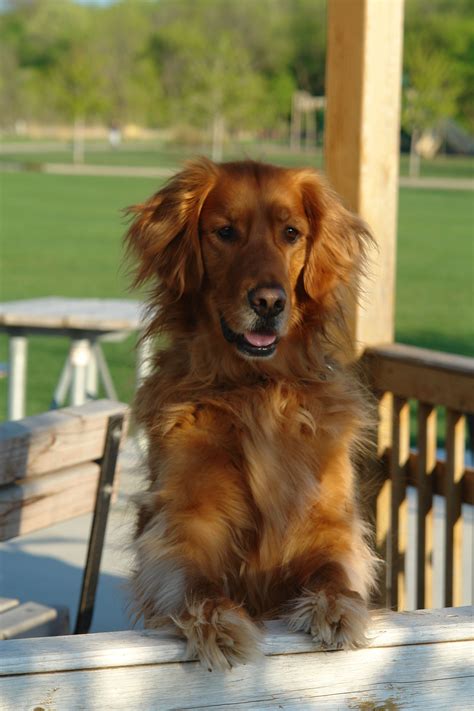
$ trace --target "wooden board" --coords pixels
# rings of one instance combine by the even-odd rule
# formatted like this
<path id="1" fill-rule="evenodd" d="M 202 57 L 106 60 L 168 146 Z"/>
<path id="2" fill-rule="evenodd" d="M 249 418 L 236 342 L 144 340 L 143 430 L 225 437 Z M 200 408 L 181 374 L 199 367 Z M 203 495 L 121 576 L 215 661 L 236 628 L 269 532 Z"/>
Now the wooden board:
<path id="1" fill-rule="evenodd" d="M 0 643 L 0 677 L 15 674 L 39 673 L 93 669 L 105 667 L 119 667 L 156 664 L 164 664 L 187 661 L 184 643 L 171 632 L 146 630 L 141 632 L 127 631 L 62 637 L 62 638 L 12 642 L 7 645 Z M 398 613 L 383 611 L 373 611 L 368 646 L 372 648 L 379 648 L 438 643 L 452 641 L 466 641 L 473 638 L 473 607 L 466 607 Z M 326 654 L 317 649 L 309 635 L 289 632 L 281 621 L 268 621 L 265 626 L 264 652 L 268 657 L 283 654 L 317 653 Z"/>
<path id="2" fill-rule="evenodd" d="M 66 711 L 75 708 L 89 710 L 110 708 L 152 710 L 229 708 L 244 709 L 374 709 L 378 707 L 390 709 L 469 709 L 473 690 L 471 656 L 472 644 L 467 638 L 473 631 L 468 609 L 444 611 L 382 615 L 374 625 L 374 637 L 369 648 L 350 652 L 332 652 L 316 651 L 307 635 L 285 633 L 279 624 L 272 624 L 266 636 L 265 656 L 260 662 L 237 667 L 228 672 L 211 674 L 194 662 L 183 663 L 185 658 L 183 643 L 161 634 L 132 632 L 45 639 L 0 642 L 0 686 L 4 711 L 39 708 Z"/>
<path id="3" fill-rule="evenodd" d="M 51 297 L 0 303 L 0 327 L 12 327 L 60 329 L 77 329 L 89 331 L 100 331 L 137 330 L 141 325 L 143 307 L 141 303 L 135 300 L 115 299 L 75 299 L 51 296 Z"/>
<path id="4" fill-rule="evenodd" d="M 15 607 L 19 604 L 19 600 L 15 599 L 0 597 L 0 613 L 6 612 L 6 611 Z"/>
<path id="5" fill-rule="evenodd" d="M 265 659 L 262 663 L 238 667 L 227 673 L 209 673 L 196 664 L 171 664 L 8 677 L 1 680 L 2 711 L 34 710 L 53 711 L 101 711 L 108 709 L 151 711 L 175 711 L 179 709 L 284 709 L 326 709 L 339 710 L 410 709 L 464 711 L 471 709 L 473 688 L 469 658 L 472 647 L 471 642 L 453 642 L 415 647 L 401 647 L 363 650 L 359 652 L 285 655 Z"/>
<path id="6" fill-rule="evenodd" d="M 33 602 L 26 602 L 0 614 L 0 639 L 6 640 L 13 639 L 42 637 L 53 635 L 66 635 L 69 631 L 69 614 L 67 608 L 62 606 L 57 608 L 47 606 Z"/>
<path id="7" fill-rule="evenodd" d="M 125 404 L 108 400 L 91 401 L 84 405 L 56 410 L 15 421 L 0 424 L 0 485 L 30 476 L 34 476 L 101 457 L 103 453 L 108 417 L 120 413 L 127 414 L 128 409 Z"/>
<path id="8" fill-rule="evenodd" d="M 398 396 L 417 399 L 428 404 L 443 406 L 463 412 L 474 412 L 474 358 L 440 353 L 401 344 L 394 344 L 389 346 L 367 349 L 362 360 L 372 387 L 379 392 L 391 392 Z"/>
<path id="9" fill-rule="evenodd" d="M 100 469 L 99 464 L 89 462 L 38 477 L 23 480 L 19 483 L 0 488 L 0 541 L 13 538 L 88 512 L 93 511 Z"/>

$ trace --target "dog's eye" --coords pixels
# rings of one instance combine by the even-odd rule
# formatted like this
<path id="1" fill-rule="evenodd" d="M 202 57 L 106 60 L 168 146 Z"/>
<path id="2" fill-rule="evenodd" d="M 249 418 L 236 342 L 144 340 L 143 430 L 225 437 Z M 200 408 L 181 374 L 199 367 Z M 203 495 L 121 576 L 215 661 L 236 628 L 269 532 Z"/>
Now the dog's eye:
<path id="1" fill-rule="evenodd" d="M 234 229 L 231 225 L 228 225 L 221 228 L 216 231 L 218 236 L 224 241 L 231 241 L 236 237 L 236 233 Z"/>
<path id="2" fill-rule="evenodd" d="M 290 243 L 294 243 L 298 238 L 300 235 L 299 231 L 294 227 L 288 225 L 285 229 L 285 236 L 286 240 Z"/>

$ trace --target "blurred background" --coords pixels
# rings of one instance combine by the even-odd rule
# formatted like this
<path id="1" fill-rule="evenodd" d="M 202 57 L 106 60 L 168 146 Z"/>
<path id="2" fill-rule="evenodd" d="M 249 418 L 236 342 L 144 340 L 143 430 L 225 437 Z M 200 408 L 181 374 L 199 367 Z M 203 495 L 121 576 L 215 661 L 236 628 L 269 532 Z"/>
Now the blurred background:
<path id="1" fill-rule="evenodd" d="M 217 160 L 248 157 L 289 165 L 308 165 L 324 170 L 326 0 L 56 0 L 4 0 L 0 2 L 0 160 L 1 206 L 0 301 L 56 295 L 68 297 L 127 297 L 127 274 L 122 262 L 123 208 L 149 196 L 189 157 L 202 153 Z M 474 202 L 474 18 L 471 0 L 406 0 L 401 135 L 396 341 L 467 355 L 474 354 L 473 232 Z M 29 344 L 27 415 L 47 410 L 68 349 L 67 338 L 36 337 Z M 103 344 L 120 400 L 130 401 L 134 386 L 134 335 L 122 343 Z M 6 412 L 6 378 L 0 378 L 0 418 Z M 7 336 L 0 336 L 0 363 L 8 361 Z"/>

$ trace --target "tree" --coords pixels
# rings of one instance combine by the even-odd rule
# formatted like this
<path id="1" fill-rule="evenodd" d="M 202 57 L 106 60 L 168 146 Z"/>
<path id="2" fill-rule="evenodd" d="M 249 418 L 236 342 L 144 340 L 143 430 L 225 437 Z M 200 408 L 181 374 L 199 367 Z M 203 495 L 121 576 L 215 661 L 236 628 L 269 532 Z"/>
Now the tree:
<path id="1" fill-rule="evenodd" d="M 49 119 L 54 113 L 74 123 L 74 159 L 78 161 L 83 159 L 84 142 L 82 128 L 85 120 L 99 112 L 102 100 L 100 64 L 94 57 L 90 40 L 93 17 L 89 9 L 75 4 L 69 0 L 33 0 L 14 3 L 14 13 L 5 17 L 4 22 L 11 38 L 10 46 L 15 48 L 15 54 L 29 99 L 29 104 L 36 119 Z"/>
<path id="2" fill-rule="evenodd" d="M 75 36 L 68 44 L 60 61 L 51 74 L 51 93 L 62 114 L 73 123 L 73 162 L 84 162 L 84 124 L 88 117 L 100 112 L 103 100 L 103 94 L 101 90 L 101 82 L 102 78 L 97 68 L 91 60 L 85 36 Z"/>
<path id="3" fill-rule="evenodd" d="M 211 128 L 213 158 L 221 158 L 224 129 L 236 130 L 240 128 L 263 127 L 275 120 L 276 112 L 282 110 L 281 101 L 286 102 L 283 111 L 288 111 L 293 86 L 288 72 L 278 70 L 275 66 L 276 54 L 269 56 L 270 42 L 264 43 L 258 39 L 258 29 L 266 26 L 260 14 L 268 3 L 253 3 L 246 0 L 239 4 L 227 4 L 213 0 L 183 0 L 179 3 L 160 3 L 157 19 L 158 28 L 152 40 L 151 51 L 157 66 L 160 66 L 165 95 L 169 102 L 172 121 L 190 122 L 198 126 Z M 276 94 L 278 102 L 273 101 Z"/>
<path id="4" fill-rule="evenodd" d="M 123 2 L 109 5 L 98 11 L 91 41 L 93 52 L 99 62 L 102 81 L 101 85 L 104 99 L 102 109 L 103 116 L 109 125 L 115 123 L 140 122 L 141 124 L 156 123 L 163 112 L 163 96 L 159 73 L 148 52 L 150 43 L 151 28 L 150 19 L 150 4 L 137 0 L 126 0 Z"/>
<path id="5" fill-rule="evenodd" d="M 473 89 L 474 85 L 474 20 L 469 10 L 471 0 L 409 0 L 406 7 L 404 67 L 404 80 L 402 125 L 411 135 L 410 174 L 417 174 L 419 167 L 419 157 L 416 150 L 417 144 L 423 134 L 435 133 L 441 121 L 449 117 L 463 123 L 466 128 L 474 129 Z"/>
<path id="6" fill-rule="evenodd" d="M 402 124 L 411 134 L 410 169 L 410 175 L 415 175 L 419 173 L 419 159 L 417 149 L 417 143 L 423 133 L 435 130 L 442 119 L 454 116 L 456 112 L 457 102 L 461 89 L 460 83 L 457 79 L 453 64 L 449 58 L 438 52 L 426 50 L 419 42 L 407 52 L 406 63 L 408 79 L 408 84 L 404 92 L 404 100 L 402 116 Z"/>

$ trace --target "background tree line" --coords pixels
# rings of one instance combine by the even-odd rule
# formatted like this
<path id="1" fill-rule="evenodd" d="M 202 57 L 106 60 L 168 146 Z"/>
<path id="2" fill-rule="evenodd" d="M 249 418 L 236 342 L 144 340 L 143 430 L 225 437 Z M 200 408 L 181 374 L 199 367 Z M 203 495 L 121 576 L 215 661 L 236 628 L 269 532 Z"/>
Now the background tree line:
<path id="1" fill-rule="evenodd" d="M 106 6 L 81 5 L 69 0 L 5 0 L 0 13 L 0 120 L 3 128 L 10 131 L 18 120 L 40 123 L 81 122 L 124 125 L 129 123 L 158 128 L 183 126 L 199 130 L 258 131 L 259 135 L 287 136 L 292 93 L 302 89 L 314 95 L 324 95 L 326 0 L 121 0 Z M 474 132 L 474 17 L 470 0 L 406 0 L 403 125 L 409 134 L 434 128 L 441 118 L 453 118 L 470 132 Z"/>

